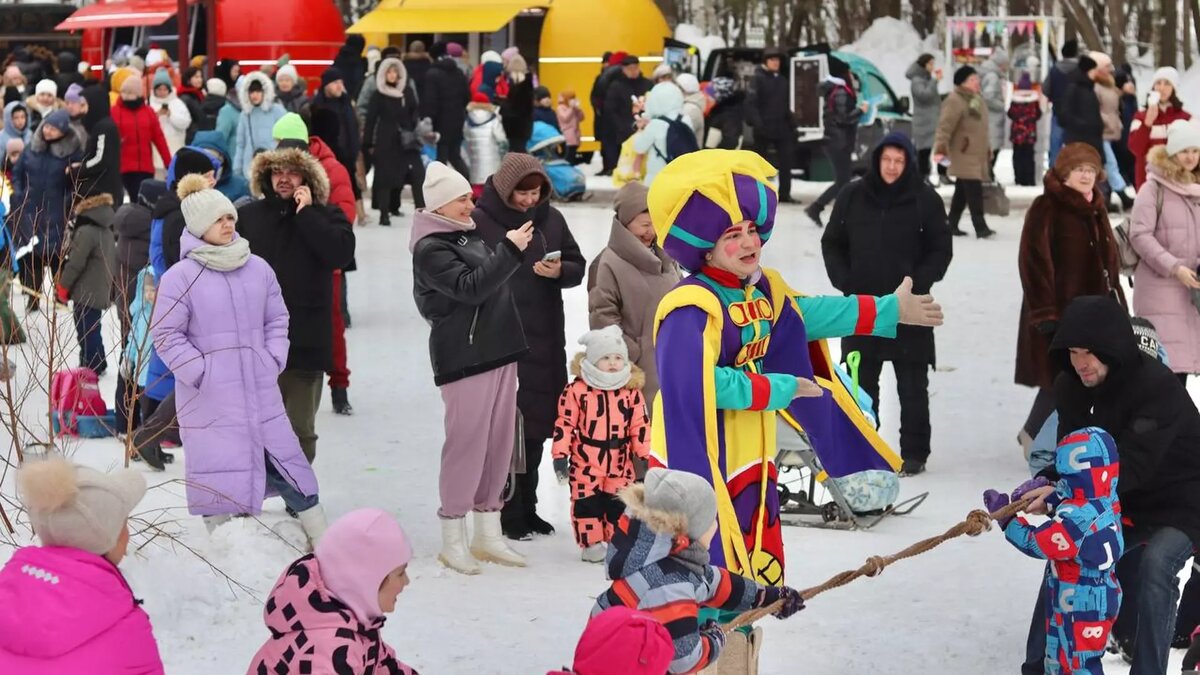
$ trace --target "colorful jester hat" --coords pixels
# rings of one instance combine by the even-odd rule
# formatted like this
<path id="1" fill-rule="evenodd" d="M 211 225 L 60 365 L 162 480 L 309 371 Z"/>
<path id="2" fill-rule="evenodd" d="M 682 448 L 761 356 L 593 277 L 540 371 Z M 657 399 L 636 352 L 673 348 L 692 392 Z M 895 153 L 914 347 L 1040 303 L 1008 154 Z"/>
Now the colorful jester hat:
<path id="1" fill-rule="evenodd" d="M 733 225 L 747 220 L 756 223 L 764 245 L 772 233 L 778 201 L 775 188 L 769 180 L 777 174 L 777 170 L 758 154 L 750 151 L 712 149 L 688 153 L 671 162 L 657 175 L 649 189 L 648 204 L 659 245 L 685 269 L 695 273 L 703 266 L 705 254 L 713 249 L 720 236 Z"/>

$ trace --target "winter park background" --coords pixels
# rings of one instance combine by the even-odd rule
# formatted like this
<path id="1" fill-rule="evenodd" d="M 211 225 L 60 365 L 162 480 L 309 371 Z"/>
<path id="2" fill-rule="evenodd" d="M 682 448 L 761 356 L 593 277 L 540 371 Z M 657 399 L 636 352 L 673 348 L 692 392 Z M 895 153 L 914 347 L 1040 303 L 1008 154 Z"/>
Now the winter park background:
<path id="1" fill-rule="evenodd" d="M 607 585 L 602 566 L 581 563 L 568 529 L 568 495 L 544 461 L 540 494 L 542 515 L 560 529 L 556 535 L 513 545 L 530 559 L 527 570 L 489 566 L 476 578 L 450 573 L 438 563 L 437 477 L 442 436 L 441 402 L 432 381 L 427 350 L 428 329 L 413 305 L 407 217 L 390 228 L 356 228 L 359 271 L 348 276 L 354 328 L 347 332 L 356 416 L 336 417 L 327 407 L 318 414 L 320 495 L 331 520 L 356 507 L 377 506 L 396 513 L 414 542 L 411 582 L 382 632 L 401 658 L 424 673 L 536 674 L 568 663 L 596 595 Z M 800 588 L 815 585 L 837 572 L 943 531 L 979 505 L 985 488 L 1010 489 L 1029 476 L 1015 437 L 1034 393 L 1012 383 L 1020 291 L 1015 255 L 1024 212 L 1009 217 L 988 219 L 998 234 L 993 240 L 955 239 L 955 260 L 934 293 L 946 310 L 946 325 L 938 330 L 937 372 L 929 379 L 934 440 L 928 473 L 904 480 L 902 498 L 929 490 L 931 496 L 917 511 L 863 532 L 786 528 L 787 583 Z M 975 539 L 958 539 L 916 559 L 899 563 L 882 575 L 823 595 L 790 622 L 768 620 L 760 672 L 838 675 L 885 670 L 898 673 L 1009 673 L 1017 671 L 1043 567 L 1022 556 L 993 531 Z M 262 602 L 283 569 L 301 553 L 290 544 L 301 539 L 277 498 L 268 502 L 262 520 L 238 519 L 208 535 L 200 521 L 185 512 L 182 457 L 164 473 L 146 473 L 150 487 L 139 516 L 164 521 L 176 539 L 135 537 L 136 551 L 120 566 L 151 618 L 168 674 L 241 673 L 268 634 L 262 622 Z M 764 258 L 798 289 L 811 294 L 832 292 L 820 254 L 820 233 L 796 206 L 783 206 Z M 937 43 L 923 43 L 909 25 L 881 19 L 850 48 L 878 64 L 900 96 L 909 93 L 903 71 L 922 51 L 941 53 Z M 607 242 L 612 213 L 606 198 L 588 204 L 559 206 L 589 261 Z M 121 464 L 122 445 L 108 439 L 69 443 L 74 460 L 106 470 Z M 569 357 L 576 338 L 587 329 L 586 292 L 581 286 L 565 293 Z M 898 419 L 894 379 L 885 369 L 882 398 L 883 438 L 896 443 Z M 1181 84 L 1183 100 L 1200 101 L 1200 69 L 1192 68 Z M 27 402 L 27 423 L 44 428 L 45 399 Z M 796 195 L 808 203 L 825 185 L 800 182 Z M 1109 656 L 1105 672 L 1127 673 L 1121 659 Z M 1012 181 L 1006 154 L 998 162 L 1001 182 Z M 105 344 L 116 340 L 115 313 L 109 313 Z M 36 376 L 18 356 L 17 380 Z M 1031 197 L 1041 190 L 1017 188 L 1009 195 Z M 8 559 L 13 548 L 0 543 L 0 563 Z M 111 400 L 112 373 L 101 382 Z"/>

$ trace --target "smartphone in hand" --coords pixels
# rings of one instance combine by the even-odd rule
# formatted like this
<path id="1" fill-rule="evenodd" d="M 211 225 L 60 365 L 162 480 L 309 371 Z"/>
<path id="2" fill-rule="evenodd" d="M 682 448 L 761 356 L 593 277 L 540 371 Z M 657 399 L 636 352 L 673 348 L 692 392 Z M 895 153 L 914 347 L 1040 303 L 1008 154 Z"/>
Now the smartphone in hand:
<path id="1" fill-rule="evenodd" d="M 552 251 L 545 254 L 542 259 L 543 262 L 553 262 L 561 259 L 562 255 L 562 251 Z"/>

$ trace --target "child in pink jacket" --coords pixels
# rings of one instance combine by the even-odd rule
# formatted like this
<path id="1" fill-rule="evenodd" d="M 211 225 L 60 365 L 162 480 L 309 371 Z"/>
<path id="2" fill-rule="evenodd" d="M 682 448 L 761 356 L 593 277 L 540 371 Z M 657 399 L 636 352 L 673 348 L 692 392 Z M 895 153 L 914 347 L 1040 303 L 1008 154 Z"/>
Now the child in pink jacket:
<path id="1" fill-rule="evenodd" d="M 126 554 L 129 537 L 127 519 L 147 489 L 141 474 L 127 469 L 108 474 L 72 464 L 58 455 L 47 459 L 27 459 L 17 474 L 18 493 L 42 545 L 20 548 L 0 572 L 0 673 L 28 675 L 61 675 L 71 673 L 102 675 L 161 675 L 164 671 L 148 617 L 117 566 Z"/>
<path id="2" fill-rule="evenodd" d="M 312 553 L 293 562 L 277 582 L 266 603 L 264 619 L 273 636 L 255 654 L 247 674 L 270 673 L 281 675 L 308 673 L 332 673 L 360 675 L 417 675 L 416 671 L 398 660 L 392 648 L 383 642 L 380 632 L 386 615 L 394 611 L 397 597 L 409 583 L 406 568 L 412 556 L 412 548 L 400 524 L 386 511 L 369 508 L 350 512 L 329 527 Z"/>

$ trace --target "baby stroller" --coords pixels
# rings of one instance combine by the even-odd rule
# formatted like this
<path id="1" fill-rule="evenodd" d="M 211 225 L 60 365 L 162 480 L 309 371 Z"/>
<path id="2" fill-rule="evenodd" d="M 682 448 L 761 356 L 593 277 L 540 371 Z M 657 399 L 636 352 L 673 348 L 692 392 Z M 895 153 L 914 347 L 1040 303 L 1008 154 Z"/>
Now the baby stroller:
<path id="1" fill-rule="evenodd" d="M 785 524 L 849 530 L 872 528 L 889 515 L 907 515 L 921 505 L 928 496 L 927 492 L 899 502 L 900 482 L 895 471 L 869 469 L 834 477 L 827 472 L 806 434 L 792 426 L 781 417 L 778 423 L 776 465 L 779 473 L 778 484 L 781 520 Z M 839 365 L 832 367 L 841 383 L 854 399 L 865 422 L 874 427 L 876 423 L 872 410 L 872 401 Z M 818 490 L 825 498 L 818 502 Z"/>
<path id="2" fill-rule="evenodd" d="M 586 178 L 582 171 L 563 159 L 559 149 L 565 142 L 564 136 L 551 125 L 537 120 L 533 126 L 533 130 L 526 150 L 541 162 L 551 181 L 554 191 L 559 198 L 565 201 L 579 201 L 584 199 L 586 190 Z"/>

